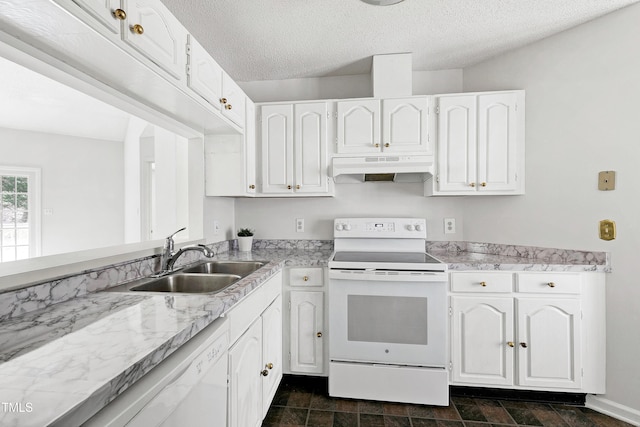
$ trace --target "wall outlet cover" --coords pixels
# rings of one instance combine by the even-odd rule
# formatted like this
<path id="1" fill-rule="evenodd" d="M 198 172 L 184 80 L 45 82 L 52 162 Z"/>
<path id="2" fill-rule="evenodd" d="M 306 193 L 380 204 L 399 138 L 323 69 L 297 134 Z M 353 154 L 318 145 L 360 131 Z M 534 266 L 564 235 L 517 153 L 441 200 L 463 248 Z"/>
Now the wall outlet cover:
<path id="1" fill-rule="evenodd" d="M 445 218 L 444 221 L 444 233 L 447 234 L 455 234 L 456 232 L 456 227 L 455 218 Z"/>

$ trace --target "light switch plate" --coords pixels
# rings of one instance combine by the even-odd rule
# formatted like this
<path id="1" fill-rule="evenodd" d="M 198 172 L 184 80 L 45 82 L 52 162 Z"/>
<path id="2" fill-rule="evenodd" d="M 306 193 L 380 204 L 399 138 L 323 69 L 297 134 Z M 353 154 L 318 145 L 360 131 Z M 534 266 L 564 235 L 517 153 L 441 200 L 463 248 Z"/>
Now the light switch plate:
<path id="1" fill-rule="evenodd" d="M 615 179 L 616 171 L 601 171 L 599 174 L 598 185 L 598 189 L 602 191 L 610 191 L 615 189 Z"/>
<path id="2" fill-rule="evenodd" d="M 616 226 L 615 221 L 606 219 L 608 220 L 603 220 L 599 222 L 600 239 L 605 240 L 614 240 L 616 237 Z"/>

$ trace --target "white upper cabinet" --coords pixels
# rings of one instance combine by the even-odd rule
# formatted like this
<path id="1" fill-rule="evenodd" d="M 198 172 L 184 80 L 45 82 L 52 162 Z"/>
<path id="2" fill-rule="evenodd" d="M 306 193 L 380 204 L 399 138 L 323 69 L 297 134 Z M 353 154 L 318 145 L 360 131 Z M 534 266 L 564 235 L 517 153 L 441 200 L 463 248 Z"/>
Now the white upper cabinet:
<path id="1" fill-rule="evenodd" d="M 267 105 L 261 106 L 262 176 L 262 193 L 267 195 L 271 194 L 288 195 L 325 195 L 330 191 L 327 166 L 328 161 L 327 146 L 327 123 L 328 107 L 326 102 Z"/>
<path id="2" fill-rule="evenodd" d="M 220 109 L 220 100 L 222 97 L 222 86 L 223 70 L 217 63 L 195 39 L 189 34 L 189 42 L 187 50 L 188 56 L 187 77 L 187 83 L 190 88 L 216 108 Z"/>
<path id="3" fill-rule="evenodd" d="M 437 172 L 432 188 L 427 188 L 427 195 L 500 194 L 524 194 L 524 91 L 452 95 L 439 96 L 437 100 Z"/>
<path id="4" fill-rule="evenodd" d="M 220 103 L 222 114 L 237 125 L 243 128 L 245 119 L 245 110 L 246 96 L 242 90 L 228 74 L 223 73 L 222 80 L 222 96 L 219 101 Z"/>
<path id="5" fill-rule="evenodd" d="M 342 154 L 399 153 L 418 153 L 424 155 L 433 154 L 433 148 L 429 136 L 429 125 L 430 97 L 411 97 L 399 99 L 369 99 L 337 102 L 337 153 Z"/>
<path id="6" fill-rule="evenodd" d="M 97 21 L 105 27 L 115 34 L 120 33 L 121 25 L 121 20 L 126 16 L 126 12 L 120 8 L 120 0 L 73 0 L 74 2 L 88 13 Z"/>
<path id="7" fill-rule="evenodd" d="M 126 43 L 177 79 L 182 80 L 185 73 L 186 59 L 187 31 L 162 3 L 156 0 L 123 0 L 123 9 L 126 13 L 126 17 L 123 21 L 125 27 L 122 32 L 122 38 Z"/>
<path id="8" fill-rule="evenodd" d="M 412 97 L 414 98 L 396 99 L 383 99 L 382 106 L 383 117 L 382 124 L 383 135 L 382 144 L 383 142 L 382 151 L 387 152 L 419 152 L 422 154 L 433 155 L 433 148 L 430 142 L 429 131 L 429 102 L 431 98 L 425 97 Z"/>

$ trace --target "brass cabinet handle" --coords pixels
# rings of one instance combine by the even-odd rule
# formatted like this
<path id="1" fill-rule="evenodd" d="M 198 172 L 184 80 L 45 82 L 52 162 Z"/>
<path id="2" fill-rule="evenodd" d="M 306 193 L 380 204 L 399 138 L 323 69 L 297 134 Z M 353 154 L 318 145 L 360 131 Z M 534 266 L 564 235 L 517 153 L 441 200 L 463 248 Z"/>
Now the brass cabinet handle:
<path id="1" fill-rule="evenodd" d="M 269 370 L 273 369 L 274 366 L 273 363 L 269 363 L 265 365 Z"/>
<path id="2" fill-rule="evenodd" d="M 318 338 L 321 338 L 322 336 L 322 332 L 317 332 L 317 334 L 316 334 Z"/>
<path id="3" fill-rule="evenodd" d="M 266 377 L 267 375 L 268 377 L 269 371 L 266 369 L 265 369 L 261 371 L 261 375 Z"/>
<path id="4" fill-rule="evenodd" d="M 300 185 L 296 185 L 296 189 L 298 190 L 302 188 L 301 187 Z"/>
<path id="5" fill-rule="evenodd" d="M 220 98 L 220 103 L 225 104 L 227 103 L 227 99 L 223 97 L 224 98 Z"/>
<path id="6" fill-rule="evenodd" d="M 482 182 L 481 185 L 482 187 L 486 187 L 487 185 L 487 183 L 486 182 Z"/>
<path id="7" fill-rule="evenodd" d="M 308 276 L 304 276 L 303 278 L 303 282 L 304 280 L 305 282 L 309 280 L 309 277 Z"/>
<path id="8" fill-rule="evenodd" d="M 226 104 L 225 107 L 225 109 L 230 110 L 232 109 L 232 105 L 230 104 Z"/>
<path id="9" fill-rule="evenodd" d="M 512 348 L 515 346 L 514 342 L 510 341 L 506 343 L 508 344 L 507 345 Z"/>
<path id="10" fill-rule="evenodd" d="M 114 17 L 117 19 L 121 20 L 125 20 L 127 16 L 126 12 L 124 10 L 117 8 L 119 9 L 116 9 L 112 12 Z"/>
<path id="11" fill-rule="evenodd" d="M 549 282 L 548 285 L 549 287 L 553 288 L 557 285 L 553 282 Z"/>
<path id="12" fill-rule="evenodd" d="M 377 148 L 381 147 L 380 146 L 380 145 L 381 144 L 377 143 L 373 145 Z"/>
<path id="13" fill-rule="evenodd" d="M 385 143 L 385 145 L 384 146 L 388 148 L 389 146 L 390 148 L 390 144 L 389 143 Z"/>
<path id="14" fill-rule="evenodd" d="M 132 26 L 131 27 L 131 31 L 136 34 L 141 35 L 144 33 L 144 29 L 140 24 L 136 24 Z"/>
<path id="15" fill-rule="evenodd" d="M 525 342 L 521 342 L 520 345 L 522 348 L 527 348 L 527 344 Z"/>
<path id="16" fill-rule="evenodd" d="M 475 187 L 477 185 L 475 183 L 471 183 L 469 184 L 471 187 Z"/>
<path id="17" fill-rule="evenodd" d="M 483 281 L 481 283 L 480 281 L 480 285 L 483 287 L 486 287 L 487 285 L 487 283 Z"/>
<path id="18" fill-rule="evenodd" d="M 256 187 L 256 186 L 252 184 L 252 185 L 249 186 L 250 189 L 255 189 Z"/>
<path id="19" fill-rule="evenodd" d="M 292 186 L 291 185 L 287 185 L 287 189 L 291 190 L 292 188 Z"/>

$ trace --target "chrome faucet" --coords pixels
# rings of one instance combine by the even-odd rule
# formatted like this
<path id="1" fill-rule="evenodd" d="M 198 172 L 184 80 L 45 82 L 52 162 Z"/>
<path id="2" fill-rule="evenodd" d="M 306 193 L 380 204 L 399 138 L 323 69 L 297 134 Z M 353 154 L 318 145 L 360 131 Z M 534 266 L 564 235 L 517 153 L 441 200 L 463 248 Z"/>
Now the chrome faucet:
<path id="1" fill-rule="evenodd" d="M 166 238 L 161 259 L 161 270 L 160 275 L 171 273 L 173 271 L 174 265 L 178 258 L 184 253 L 188 251 L 198 251 L 203 253 L 205 257 L 210 258 L 214 257 L 215 253 L 208 247 L 202 244 L 185 246 L 174 252 L 174 242 L 173 237 L 178 233 L 185 230 L 187 227 L 183 227 Z"/>

